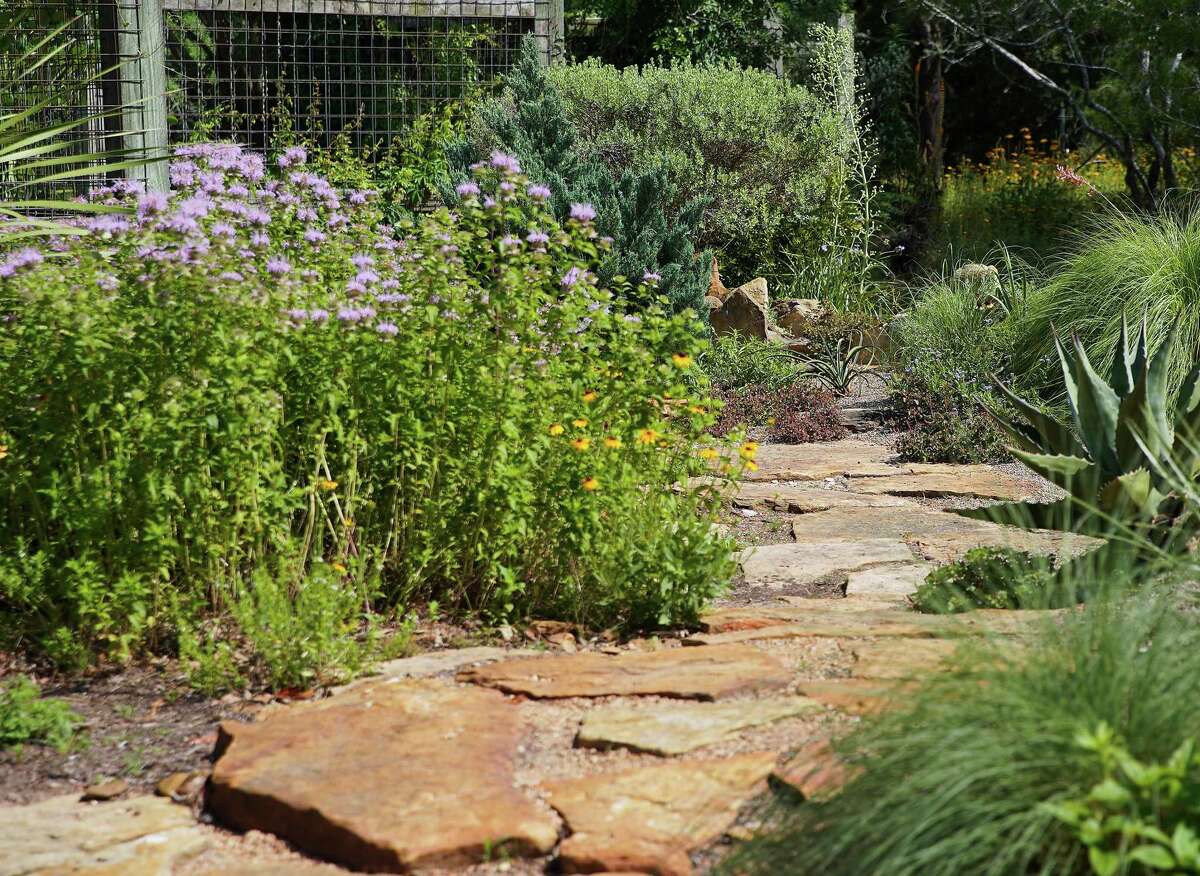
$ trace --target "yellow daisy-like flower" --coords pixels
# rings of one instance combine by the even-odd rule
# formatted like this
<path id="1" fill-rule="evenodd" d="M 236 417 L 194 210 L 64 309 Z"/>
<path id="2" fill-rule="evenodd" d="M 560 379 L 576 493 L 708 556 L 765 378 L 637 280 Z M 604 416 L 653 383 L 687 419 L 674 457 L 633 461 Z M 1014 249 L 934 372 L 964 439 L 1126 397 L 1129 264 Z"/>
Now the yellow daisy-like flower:
<path id="1" fill-rule="evenodd" d="M 751 460 L 746 460 L 744 466 L 746 470 L 752 472 L 757 471 L 759 467 L 756 463 Z"/>
<path id="2" fill-rule="evenodd" d="M 7 445 L 0 445 L 0 461 L 8 456 L 8 449 Z"/>
<path id="3" fill-rule="evenodd" d="M 558 436 L 564 434 L 565 428 L 561 424 L 555 423 L 550 426 L 548 431 L 550 435 L 554 436 Z"/>
<path id="4" fill-rule="evenodd" d="M 703 459 L 710 460 L 718 458 L 719 452 L 714 448 L 702 448 L 697 454 Z"/>
<path id="5" fill-rule="evenodd" d="M 622 447 L 622 442 L 620 438 L 609 436 L 603 439 L 604 447 L 611 449 L 616 449 Z"/>
<path id="6" fill-rule="evenodd" d="M 586 437 L 580 437 L 571 441 L 571 446 L 576 450 L 581 452 L 587 450 L 590 445 L 590 439 Z"/>
<path id="7" fill-rule="evenodd" d="M 702 414 L 706 412 L 704 407 L 696 405 L 694 405 L 689 408 L 690 412 L 694 414 Z"/>
<path id="8" fill-rule="evenodd" d="M 647 428 L 639 431 L 637 437 L 639 443 L 648 445 L 653 443 L 658 439 L 658 434 L 655 430 Z"/>
<path id="9" fill-rule="evenodd" d="M 597 397 L 597 392 L 589 390 L 583 394 L 582 398 L 585 403 L 590 403 L 594 401 Z"/>
<path id="10" fill-rule="evenodd" d="M 578 418 L 572 421 L 574 427 L 582 429 L 587 426 L 589 421 L 585 418 Z"/>
<path id="11" fill-rule="evenodd" d="M 325 491 L 331 491 L 336 489 L 339 484 L 335 481 L 326 479 L 318 482 L 318 488 Z"/>
<path id="12" fill-rule="evenodd" d="M 582 484 L 583 489 L 590 492 L 597 490 L 600 485 L 598 479 L 593 476 L 583 479 Z"/>
<path id="13" fill-rule="evenodd" d="M 687 354 L 677 353 L 672 355 L 672 360 L 675 366 L 682 369 L 690 368 L 693 363 L 693 357 Z"/>
<path id="14" fill-rule="evenodd" d="M 333 570 L 341 574 L 345 574 L 347 571 L 347 567 L 341 563 L 336 562 L 331 564 Z"/>
<path id="15" fill-rule="evenodd" d="M 743 444 L 739 451 L 740 455 L 747 460 L 752 460 L 756 454 L 758 448 L 758 444 L 752 441 L 748 441 Z"/>

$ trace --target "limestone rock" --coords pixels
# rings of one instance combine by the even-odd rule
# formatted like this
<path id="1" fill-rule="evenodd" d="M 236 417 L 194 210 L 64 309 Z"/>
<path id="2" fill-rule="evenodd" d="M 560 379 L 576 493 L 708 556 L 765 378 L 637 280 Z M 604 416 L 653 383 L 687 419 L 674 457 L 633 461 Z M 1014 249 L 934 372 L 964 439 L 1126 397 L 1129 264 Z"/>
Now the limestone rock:
<path id="1" fill-rule="evenodd" d="M 726 493 L 726 499 L 736 506 L 773 510 L 785 513 L 806 514 L 835 509 L 870 507 L 920 507 L 913 499 L 885 494 L 867 494 L 819 487 L 808 483 L 742 482 L 732 486 Z M 699 488 L 709 486 L 719 490 L 724 482 L 710 478 L 691 478 L 688 487 Z"/>
<path id="2" fill-rule="evenodd" d="M 0 876 L 48 876 L 68 873 L 83 876 L 169 876 L 175 864 L 201 852 L 208 842 L 188 810 L 161 798 L 143 796 L 105 803 L 81 803 L 75 794 L 52 798 L 27 806 L 0 807 Z"/>
<path id="3" fill-rule="evenodd" d="M 786 763 L 773 772 L 772 779 L 793 788 L 806 799 L 824 799 L 837 793 L 851 776 L 851 772 L 838 757 L 827 740 L 822 739 L 805 746 Z"/>
<path id="4" fill-rule="evenodd" d="M 861 478 L 899 474 L 911 470 L 911 464 L 893 464 L 894 454 L 889 448 L 857 439 L 844 439 L 836 441 L 793 445 L 781 444 L 760 444 L 755 460 L 758 465 L 757 472 L 743 474 L 743 480 L 750 482 L 775 481 L 817 481 L 844 475 Z"/>
<path id="5" fill-rule="evenodd" d="M 518 715 L 502 695 L 485 689 L 450 687 L 433 680 L 398 680 L 364 687 L 325 700 L 292 706 L 257 724 L 222 723 L 207 802 L 217 819 L 237 829 L 270 832 L 321 858 L 360 870 L 398 872 L 421 866 L 470 864 L 481 860 L 487 851 L 519 856 L 545 854 L 557 842 L 556 820 L 515 789 L 512 760 L 523 732 Z"/>
<path id="6" fill-rule="evenodd" d="M 130 785 L 124 780 L 119 778 L 102 781 L 85 787 L 80 798 L 83 801 L 106 801 L 114 799 L 127 791 Z"/>
<path id="7" fill-rule="evenodd" d="M 913 553 L 904 542 L 895 538 L 851 538 L 768 545 L 750 548 L 742 552 L 739 561 L 747 586 L 780 589 L 814 584 L 838 575 L 880 564 L 912 562 Z M 798 519 L 807 519 L 807 515 Z"/>
<path id="8" fill-rule="evenodd" d="M 787 299 L 776 303 L 775 310 L 777 321 L 781 328 L 795 336 L 802 336 L 808 322 L 814 319 L 819 319 L 825 312 L 825 305 L 818 299 Z"/>
<path id="9" fill-rule="evenodd" d="M 933 618 L 890 609 L 882 612 L 841 613 L 828 617 L 813 615 L 798 621 L 714 634 L 699 634 L 685 639 L 685 644 L 691 646 L 725 645 L 764 640 L 802 638 L 933 638 L 940 634 Z"/>
<path id="10" fill-rule="evenodd" d="M 585 715 L 575 739 L 577 746 L 605 748 L 618 747 L 660 755 L 678 755 L 715 743 L 746 728 L 770 723 L 821 709 L 820 703 L 801 697 L 784 697 L 714 703 L 656 703 L 647 708 L 635 708 L 617 705 L 590 711 Z"/>
<path id="11" fill-rule="evenodd" d="M 729 291 L 725 286 L 720 277 L 717 257 L 713 255 L 711 267 L 711 275 L 709 288 L 706 297 L 715 299 L 719 302 L 723 302 Z"/>
<path id="12" fill-rule="evenodd" d="M 934 566 L 928 562 L 883 565 L 849 572 L 845 591 L 847 596 L 873 596 L 881 594 L 904 596 L 914 593 Z"/>
<path id="13" fill-rule="evenodd" d="M 589 697 L 617 695 L 654 695 L 686 699 L 715 700 L 738 693 L 787 687 L 791 674 L 775 659 L 753 647 L 735 646 L 707 648 L 674 648 L 648 652 L 626 652 L 613 656 L 595 653 L 560 655 L 534 660 L 508 660 L 460 673 L 459 680 L 497 688 L 506 692 L 542 698 Z"/>
<path id="14" fill-rule="evenodd" d="M 899 703 L 898 697 L 905 689 L 893 681 L 874 679 L 842 678 L 804 682 L 798 685 L 805 696 L 837 711 L 856 716 L 875 714 Z"/>
<path id="15" fill-rule="evenodd" d="M 855 597 L 840 599 L 810 598 L 793 598 L 789 601 L 718 609 L 702 615 L 700 625 L 704 633 L 720 633 L 759 629 L 765 627 L 803 622 L 810 619 L 815 615 L 825 618 L 834 618 L 850 613 L 905 610 L 907 606 L 904 600 L 895 599 Z"/>
<path id="16" fill-rule="evenodd" d="M 693 871 L 688 853 L 720 836 L 735 819 L 742 804 L 765 789 L 765 781 L 776 763 L 775 753 L 762 752 L 709 761 L 680 761 L 617 774 L 602 774 L 579 779 L 548 783 L 544 786 L 549 803 L 562 815 L 571 833 L 561 844 L 559 858 L 567 872 L 586 873 L 624 871 L 671 876 L 689 876 Z"/>
<path id="17" fill-rule="evenodd" d="M 853 677 L 867 679 L 911 679 L 918 680 L 940 669 L 945 661 L 952 656 L 958 645 L 956 641 L 945 639 L 882 639 L 882 640 L 856 642 L 852 648 L 856 659 L 852 671 Z"/>
<path id="18" fill-rule="evenodd" d="M 851 480 L 850 488 L 859 492 L 870 493 L 884 492 L 899 495 L 942 496 L 963 496 L 1014 501 L 1028 499 L 1036 493 L 1030 482 L 1019 479 L 985 465 L 907 464 L 910 472 Z"/>
<path id="19" fill-rule="evenodd" d="M 726 297 L 726 301 L 734 294 L 742 294 L 759 306 L 765 313 L 769 312 L 769 306 L 768 287 L 766 279 L 762 277 L 757 277 L 729 292 Z"/>
<path id="20" fill-rule="evenodd" d="M 430 652 L 384 662 L 378 665 L 373 675 L 335 689 L 334 694 L 366 685 L 375 684 L 384 679 L 415 678 L 428 677 L 456 671 L 466 666 L 499 660 L 513 655 L 514 651 L 496 647 L 474 647 Z M 537 652 L 528 652 L 532 655 Z"/>
<path id="21" fill-rule="evenodd" d="M 710 311 L 709 316 L 710 323 L 716 335 L 721 336 L 736 332 L 741 336 L 764 340 L 768 337 L 769 324 L 766 309 L 749 295 L 739 289 L 730 292 L 719 308 Z"/>

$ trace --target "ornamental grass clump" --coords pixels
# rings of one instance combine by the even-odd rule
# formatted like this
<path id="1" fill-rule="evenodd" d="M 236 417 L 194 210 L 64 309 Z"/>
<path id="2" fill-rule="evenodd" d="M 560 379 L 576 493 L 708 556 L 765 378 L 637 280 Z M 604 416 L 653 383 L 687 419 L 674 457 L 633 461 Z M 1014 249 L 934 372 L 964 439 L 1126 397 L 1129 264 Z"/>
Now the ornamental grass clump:
<path id="1" fill-rule="evenodd" d="M 181 630 L 243 598 L 267 570 L 292 598 L 307 587 L 341 588 L 358 598 L 309 599 L 321 624 L 350 636 L 366 614 L 424 599 L 500 617 L 532 613 L 634 628 L 689 621 L 733 573 L 729 544 L 709 531 L 715 510 L 704 497 L 670 488 L 707 465 L 696 452 L 715 416 L 708 400 L 688 395 L 684 381 L 701 344 L 694 323 L 653 306 L 629 314 L 594 273 L 606 250 L 583 203 L 560 225 L 513 157 L 498 153 L 474 167 L 452 208 L 392 227 L 383 224 L 371 191 L 339 189 L 306 168 L 306 150 L 294 146 L 269 162 L 232 144 L 182 146 L 171 165 L 172 193 L 141 193 L 121 182 L 92 195 L 129 211 L 81 221 L 87 235 L 0 255 L 0 489 L 0 606 L 7 643 L 36 647 L 65 663 L 173 645 Z M 637 292 L 652 298 L 652 278 Z"/>

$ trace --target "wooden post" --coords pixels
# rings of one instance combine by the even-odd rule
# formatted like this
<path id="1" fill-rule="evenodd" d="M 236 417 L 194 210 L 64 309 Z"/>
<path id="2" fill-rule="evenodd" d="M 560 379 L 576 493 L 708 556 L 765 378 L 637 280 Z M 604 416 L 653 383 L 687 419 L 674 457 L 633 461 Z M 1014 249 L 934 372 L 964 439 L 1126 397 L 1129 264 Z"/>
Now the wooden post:
<path id="1" fill-rule="evenodd" d="M 117 46 L 121 64 L 121 87 L 120 91 L 125 147 L 142 150 L 147 157 L 162 158 L 168 154 L 168 127 L 166 101 L 165 31 L 161 0 L 114 0 L 116 6 Z M 170 187 L 166 162 L 161 160 L 134 170 L 134 174 L 144 181 L 149 191 L 165 191 Z"/>
<path id="2" fill-rule="evenodd" d="M 544 59 L 548 64 L 565 56 L 565 0 L 544 0 L 536 5 L 534 34 Z"/>

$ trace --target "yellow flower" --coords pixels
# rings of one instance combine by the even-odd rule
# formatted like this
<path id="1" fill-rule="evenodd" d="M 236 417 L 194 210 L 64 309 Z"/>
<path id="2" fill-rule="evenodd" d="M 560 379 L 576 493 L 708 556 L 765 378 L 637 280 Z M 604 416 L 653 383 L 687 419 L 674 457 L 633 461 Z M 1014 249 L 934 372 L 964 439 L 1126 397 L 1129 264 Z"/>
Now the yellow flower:
<path id="1" fill-rule="evenodd" d="M 746 460 L 744 466 L 747 471 L 753 472 L 758 470 L 758 464 L 750 460 Z"/>
<path id="2" fill-rule="evenodd" d="M 694 414 L 702 414 L 706 412 L 704 407 L 696 405 L 694 405 L 689 408 L 690 412 Z"/>
<path id="3" fill-rule="evenodd" d="M 604 447 L 611 449 L 616 449 L 622 447 L 622 442 L 620 438 L 609 436 L 603 439 Z"/>
<path id="4" fill-rule="evenodd" d="M 7 445 L 0 445 L 0 461 L 8 456 L 8 449 Z"/>
<path id="5" fill-rule="evenodd" d="M 703 459 L 710 460 L 718 458 L 719 453 L 715 448 L 702 448 L 697 454 Z"/>
<path id="6" fill-rule="evenodd" d="M 658 434 L 655 430 L 647 428 L 639 431 L 637 438 L 639 443 L 648 445 L 653 443 L 658 439 Z"/>
<path id="7" fill-rule="evenodd" d="M 550 426 L 548 431 L 550 435 L 555 436 L 562 435 L 565 429 L 561 424 L 555 423 Z"/>
<path id="8" fill-rule="evenodd" d="M 582 480 L 582 486 L 585 491 L 595 491 L 599 486 L 599 480 L 593 476 L 590 476 Z"/>
<path id="9" fill-rule="evenodd" d="M 580 437 L 571 441 L 571 446 L 578 451 L 586 451 L 590 445 L 590 439 L 586 437 Z"/>
<path id="10" fill-rule="evenodd" d="M 338 572 L 340 574 L 345 574 L 347 571 L 347 567 L 340 563 L 336 562 L 331 564 L 334 571 Z"/>
<path id="11" fill-rule="evenodd" d="M 597 393 L 592 390 L 588 390 L 583 394 L 582 398 L 585 403 L 590 403 L 597 398 Z"/>
<path id="12" fill-rule="evenodd" d="M 672 360 L 675 366 L 682 369 L 690 368 L 693 363 L 693 357 L 687 354 L 677 353 L 672 355 Z"/>
<path id="13" fill-rule="evenodd" d="M 748 441 L 743 444 L 739 451 L 742 457 L 747 460 L 752 460 L 756 454 L 758 448 L 758 444 L 752 441 Z"/>
<path id="14" fill-rule="evenodd" d="M 326 491 L 331 491 L 336 489 L 339 484 L 335 481 L 326 479 L 318 482 L 319 489 Z"/>
<path id="15" fill-rule="evenodd" d="M 581 429 L 587 426 L 589 421 L 585 418 L 578 418 L 573 421 L 573 426 Z"/>

